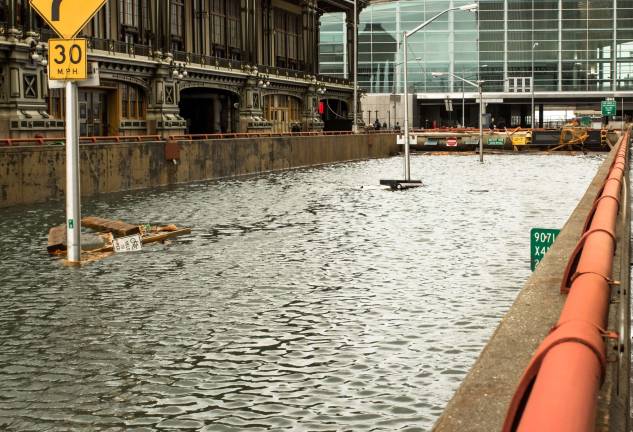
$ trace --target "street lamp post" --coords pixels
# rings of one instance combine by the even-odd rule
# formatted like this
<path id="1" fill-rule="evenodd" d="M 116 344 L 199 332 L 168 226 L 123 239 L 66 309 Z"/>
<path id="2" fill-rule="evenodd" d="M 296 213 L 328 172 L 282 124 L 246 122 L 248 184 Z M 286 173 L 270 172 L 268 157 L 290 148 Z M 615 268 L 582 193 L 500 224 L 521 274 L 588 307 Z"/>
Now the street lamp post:
<path id="1" fill-rule="evenodd" d="M 462 80 L 462 128 L 465 128 L 465 90 L 464 83 Z M 462 67 L 462 77 L 465 77 L 465 69 L 466 68 Z"/>
<path id="2" fill-rule="evenodd" d="M 478 9 L 478 4 L 475 3 L 447 9 L 427 20 L 409 32 L 403 32 L 402 41 L 404 72 L 404 144 L 405 152 L 404 175 L 404 183 L 411 183 L 410 166 L 410 145 L 409 122 L 408 78 L 408 64 L 407 41 L 408 38 L 421 30 L 446 13 L 457 10 L 476 12 Z M 386 184 L 390 181 L 386 181 L 382 184 Z"/>
<path id="3" fill-rule="evenodd" d="M 534 42 L 532 46 L 531 55 L 531 76 L 532 74 L 531 81 L 531 126 L 534 130 L 535 110 L 535 101 L 534 90 L 535 84 L 534 61 L 534 50 L 539 44 L 538 42 Z"/>
<path id="4" fill-rule="evenodd" d="M 432 75 L 434 77 L 441 77 L 447 75 L 460 80 L 464 83 L 477 87 L 479 95 L 480 106 L 479 121 L 479 147 L 480 161 L 482 164 L 484 160 L 483 155 L 483 118 L 484 112 L 483 91 L 482 86 L 485 81 L 479 80 L 476 82 L 471 81 L 454 74 L 450 72 L 433 72 Z"/>
<path id="5" fill-rule="evenodd" d="M 465 94 L 464 83 L 462 80 L 462 127 L 465 128 Z M 465 69 L 466 68 L 462 67 L 462 77 L 465 78 L 466 76 Z M 481 66 L 480 66 L 479 70 L 485 68 L 489 65 L 486 64 Z M 478 75 L 479 77 L 479 73 L 478 71 Z"/>

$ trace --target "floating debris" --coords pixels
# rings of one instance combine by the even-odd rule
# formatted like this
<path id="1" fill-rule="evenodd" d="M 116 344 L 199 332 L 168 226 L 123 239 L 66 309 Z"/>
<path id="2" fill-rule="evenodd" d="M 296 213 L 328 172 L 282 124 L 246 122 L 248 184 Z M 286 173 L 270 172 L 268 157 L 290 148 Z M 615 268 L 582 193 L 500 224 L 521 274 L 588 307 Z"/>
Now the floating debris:
<path id="1" fill-rule="evenodd" d="M 164 242 L 168 239 L 191 233 L 191 228 L 181 228 L 173 224 L 165 225 L 135 225 L 120 221 L 105 219 L 91 216 L 82 218 L 82 226 L 94 230 L 94 233 L 82 233 L 82 261 L 92 261 L 104 258 L 118 252 L 130 252 L 140 250 L 143 245 L 159 242 Z M 49 230 L 47 251 L 52 255 L 66 255 L 67 246 L 66 231 L 66 225 L 59 225 Z"/>

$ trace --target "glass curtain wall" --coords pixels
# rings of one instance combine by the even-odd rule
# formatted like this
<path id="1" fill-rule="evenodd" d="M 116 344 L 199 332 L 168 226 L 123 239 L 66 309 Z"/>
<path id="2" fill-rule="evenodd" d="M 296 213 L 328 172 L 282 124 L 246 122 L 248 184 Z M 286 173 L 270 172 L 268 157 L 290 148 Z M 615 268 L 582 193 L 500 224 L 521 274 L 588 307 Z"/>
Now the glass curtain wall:
<path id="1" fill-rule="evenodd" d="M 475 13 L 455 12 L 445 15 L 409 39 L 408 50 L 410 91 L 422 93 L 461 93 L 462 83 L 449 77 L 433 78 L 431 72 L 451 72 L 475 81 L 480 76 L 485 82 L 484 91 L 529 93 L 533 82 L 535 91 L 589 91 L 633 90 L 633 0 L 480 0 L 479 24 Z M 360 14 L 359 53 L 359 84 L 370 93 L 402 92 L 402 52 L 400 48 L 403 31 L 411 30 L 427 19 L 448 8 L 469 4 L 470 0 L 410 0 L 383 3 L 368 7 Z M 344 52 L 344 18 L 340 17 L 337 26 L 342 35 L 337 39 L 330 33 L 326 39 L 340 47 L 326 46 L 331 51 Z M 334 62 L 325 61 L 327 53 L 322 49 L 323 74 L 334 67 Z M 332 19 L 327 14 L 323 20 Z"/>
<path id="2" fill-rule="evenodd" d="M 359 52 L 359 79 L 361 86 L 371 93 L 399 93 L 403 91 L 403 53 L 400 47 L 402 43 L 402 32 L 412 30 L 424 21 L 449 8 L 468 4 L 468 0 L 414 0 L 375 5 L 364 10 L 360 17 Z M 434 92 L 461 91 L 461 83 L 453 85 L 453 78 L 432 78 L 432 72 L 448 71 L 470 77 L 477 74 L 477 22 L 475 14 L 462 12 L 445 15 L 408 39 L 408 56 L 409 90 L 416 92 Z"/>

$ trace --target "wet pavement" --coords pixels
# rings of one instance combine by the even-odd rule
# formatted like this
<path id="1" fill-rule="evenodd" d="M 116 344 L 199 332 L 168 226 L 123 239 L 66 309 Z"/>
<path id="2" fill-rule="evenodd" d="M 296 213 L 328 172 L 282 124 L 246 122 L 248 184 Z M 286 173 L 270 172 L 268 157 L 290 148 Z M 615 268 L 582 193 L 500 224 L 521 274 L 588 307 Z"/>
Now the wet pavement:
<path id="1" fill-rule="evenodd" d="M 174 223 L 195 228 L 192 234 L 167 244 L 149 246 L 139 253 L 118 255 L 79 269 L 66 268 L 45 253 L 47 228 L 64 221 L 63 203 L 0 211 L 1 246 L 0 307 L 0 430 L 15 431 L 121 430 L 288 431 L 428 431 L 529 275 L 529 231 L 532 227 L 561 228 L 603 161 L 603 156 L 490 155 L 482 167 L 475 156 L 414 156 L 411 172 L 427 184 L 421 189 L 395 193 L 375 186 L 380 178 L 400 178 L 400 158 L 344 164 L 255 177 L 104 196 L 84 200 L 84 213 L 142 223 Z"/>

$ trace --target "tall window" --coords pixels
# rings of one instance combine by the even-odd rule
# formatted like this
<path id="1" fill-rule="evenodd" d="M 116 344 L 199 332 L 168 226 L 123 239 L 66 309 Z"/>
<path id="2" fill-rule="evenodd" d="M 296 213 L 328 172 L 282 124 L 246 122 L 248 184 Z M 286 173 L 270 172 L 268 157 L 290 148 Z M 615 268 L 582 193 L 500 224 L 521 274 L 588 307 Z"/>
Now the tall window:
<path id="1" fill-rule="evenodd" d="M 133 44 L 139 42 L 139 0 L 120 0 L 120 12 L 121 36 L 124 41 L 130 44 Z"/>
<path id="2" fill-rule="evenodd" d="M 238 2 L 233 2 L 229 1 L 227 4 L 227 25 L 228 45 L 231 50 L 231 54 L 230 57 L 238 59 L 241 46 L 240 23 L 240 6 Z"/>
<path id="3" fill-rule="evenodd" d="M 121 0 L 120 5 L 120 17 L 122 25 L 128 27 L 138 28 L 139 24 L 139 15 L 138 0 Z"/>
<path id="4" fill-rule="evenodd" d="M 205 44 L 207 37 L 207 32 L 204 26 L 206 14 L 206 1 L 198 0 L 194 0 L 193 4 L 192 23 L 191 21 L 193 35 L 192 36 L 193 44 L 187 51 L 204 54 Z"/>
<path id="5" fill-rule="evenodd" d="M 171 32 L 172 50 L 177 51 L 184 51 L 184 39 L 183 35 L 184 21 L 184 4 L 183 0 L 171 0 L 171 8 L 170 12 L 171 16 Z"/>
<path id="6" fill-rule="evenodd" d="M 172 38 L 176 38 L 183 39 L 184 13 L 184 4 L 183 0 L 171 0 L 171 30 Z"/>
<path id="7" fill-rule="evenodd" d="M 209 26 L 210 24 L 209 38 L 211 42 L 214 56 L 224 58 L 241 59 L 241 17 L 240 2 L 233 0 L 210 0 L 210 13 Z"/>
<path id="8" fill-rule="evenodd" d="M 226 5 L 225 0 L 211 0 L 210 21 L 211 30 L 210 31 L 210 38 L 213 45 L 213 52 L 216 57 L 225 57 L 226 53 L 225 51 L 226 43 L 226 27 L 225 23 L 226 19 Z"/>
<path id="9" fill-rule="evenodd" d="M 149 6 L 148 4 L 150 0 L 141 0 L 141 21 L 143 29 L 144 34 L 143 35 L 144 42 L 146 42 L 149 36 L 148 34 L 151 30 L 151 21 L 149 13 Z"/>
<path id="10" fill-rule="evenodd" d="M 277 65 L 281 67 L 297 69 L 298 65 L 299 49 L 300 40 L 299 35 L 300 23 L 299 25 L 300 16 L 277 9 L 275 9 L 275 48 L 277 59 Z"/>

